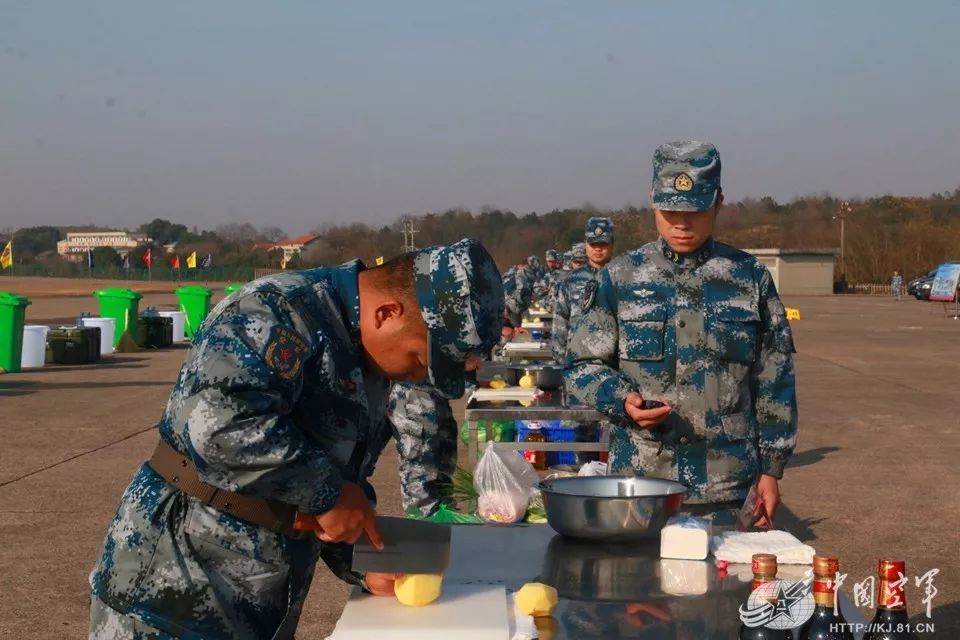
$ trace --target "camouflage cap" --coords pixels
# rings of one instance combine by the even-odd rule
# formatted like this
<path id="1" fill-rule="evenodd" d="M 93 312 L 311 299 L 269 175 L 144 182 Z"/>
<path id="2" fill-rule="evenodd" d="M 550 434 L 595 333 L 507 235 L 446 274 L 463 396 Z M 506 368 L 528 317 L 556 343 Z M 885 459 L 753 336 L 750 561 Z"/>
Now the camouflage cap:
<path id="1" fill-rule="evenodd" d="M 428 382 L 448 398 L 458 398 L 464 394 L 464 362 L 470 354 L 483 355 L 499 342 L 504 306 L 504 297 L 500 274 L 494 261 L 482 244 L 473 239 L 465 239 L 449 246 L 437 246 L 419 250 L 414 259 L 414 276 L 419 307 L 429 331 L 428 360 Z"/>
<path id="2" fill-rule="evenodd" d="M 585 226 L 585 242 L 591 244 L 612 244 L 614 236 L 614 225 L 612 219 L 605 217 L 591 217 L 587 222 Z"/>
<path id="3" fill-rule="evenodd" d="M 694 141 L 677 141 L 661 145 L 655 152 L 653 162 L 653 178 L 651 196 L 653 208 L 671 211 L 704 211 L 710 209 L 716 201 L 720 190 L 721 164 L 718 152 L 712 144 Z"/>
<path id="4" fill-rule="evenodd" d="M 570 257 L 571 261 L 577 261 L 586 262 L 587 260 L 586 250 L 585 243 L 580 242 L 573 245 L 570 251 Z"/>
<path id="5" fill-rule="evenodd" d="M 545 253 L 545 260 L 548 262 L 557 262 L 561 261 L 561 257 L 558 251 L 554 249 L 548 249 Z"/>

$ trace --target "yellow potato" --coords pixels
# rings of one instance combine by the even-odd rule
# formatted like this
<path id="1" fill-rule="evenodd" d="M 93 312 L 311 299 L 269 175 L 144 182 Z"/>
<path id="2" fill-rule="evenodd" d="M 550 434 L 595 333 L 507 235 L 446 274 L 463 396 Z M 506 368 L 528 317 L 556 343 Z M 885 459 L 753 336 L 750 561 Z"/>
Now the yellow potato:
<path id="1" fill-rule="evenodd" d="M 551 586 L 541 583 L 526 583 L 516 594 L 515 599 L 518 609 L 526 615 L 537 617 L 550 616 L 553 612 L 558 602 L 558 594 L 556 589 Z"/>
<path id="2" fill-rule="evenodd" d="M 536 388 L 536 380 L 534 376 L 528 373 L 523 376 L 519 379 L 518 384 L 521 388 Z"/>
<path id="3" fill-rule="evenodd" d="M 490 388 L 495 389 L 502 389 L 508 386 L 505 380 L 499 379 L 493 379 L 490 383 Z"/>
<path id="4" fill-rule="evenodd" d="M 412 574 L 402 576 L 395 581 L 395 595 L 402 604 L 415 607 L 426 606 L 440 597 L 443 578 L 442 574 Z"/>

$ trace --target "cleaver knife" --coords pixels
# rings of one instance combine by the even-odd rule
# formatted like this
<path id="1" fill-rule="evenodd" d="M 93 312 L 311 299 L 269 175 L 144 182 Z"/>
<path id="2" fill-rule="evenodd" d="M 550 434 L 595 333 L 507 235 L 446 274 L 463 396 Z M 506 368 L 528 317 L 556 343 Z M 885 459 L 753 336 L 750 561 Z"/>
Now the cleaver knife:
<path id="1" fill-rule="evenodd" d="M 441 574 L 448 568 L 451 532 L 450 526 L 401 517 L 376 516 L 376 524 L 384 542 L 384 548 L 378 551 L 364 534 L 353 547 L 352 570 L 360 573 Z"/>

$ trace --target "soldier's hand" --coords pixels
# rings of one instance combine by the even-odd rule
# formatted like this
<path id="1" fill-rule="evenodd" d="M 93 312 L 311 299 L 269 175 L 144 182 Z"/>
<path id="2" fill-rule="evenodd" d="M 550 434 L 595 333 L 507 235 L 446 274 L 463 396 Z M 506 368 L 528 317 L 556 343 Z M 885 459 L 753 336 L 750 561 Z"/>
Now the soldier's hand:
<path id="1" fill-rule="evenodd" d="M 375 596 L 395 596 L 394 584 L 401 574 L 385 573 L 367 573 L 364 577 L 364 582 L 368 591 Z"/>
<path id="2" fill-rule="evenodd" d="M 624 409 L 627 416 L 640 427 L 649 429 L 657 426 L 665 420 L 672 410 L 670 405 L 664 403 L 664 406 L 652 409 L 642 409 L 643 398 L 638 392 L 631 392 L 626 397 L 624 403 Z"/>
<path id="3" fill-rule="evenodd" d="M 355 483 L 343 482 L 340 496 L 332 509 L 316 517 L 318 527 L 316 533 L 321 541 L 332 543 L 344 542 L 354 544 L 365 532 L 375 548 L 383 549 L 382 537 L 375 524 L 375 512 L 363 490 Z"/>
<path id="4" fill-rule="evenodd" d="M 757 493 L 760 501 L 757 508 L 763 508 L 763 513 L 754 526 L 758 528 L 773 528 L 773 519 L 778 506 L 780 503 L 780 494 L 779 490 L 778 479 L 769 475 L 761 475 L 758 481 L 757 488 Z"/>

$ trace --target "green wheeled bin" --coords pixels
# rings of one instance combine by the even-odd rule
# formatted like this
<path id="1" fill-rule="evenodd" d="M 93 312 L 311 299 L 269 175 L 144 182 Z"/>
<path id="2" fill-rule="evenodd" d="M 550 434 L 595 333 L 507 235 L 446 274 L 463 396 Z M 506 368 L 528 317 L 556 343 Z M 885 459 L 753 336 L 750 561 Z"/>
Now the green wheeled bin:
<path id="1" fill-rule="evenodd" d="M 175 292 L 179 300 L 180 308 L 185 314 L 185 337 L 192 338 L 197 332 L 201 324 L 210 310 L 210 304 L 212 293 L 210 289 L 197 285 L 189 285 L 178 288 Z"/>
<path id="2" fill-rule="evenodd" d="M 225 295 L 229 295 L 242 288 L 243 285 L 238 283 L 234 283 L 226 286 L 224 289 Z"/>
<path id="3" fill-rule="evenodd" d="M 135 343 L 138 339 L 137 326 L 139 302 L 142 296 L 138 291 L 122 288 L 110 288 L 96 291 L 92 294 L 98 299 L 100 308 L 100 316 L 115 319 L 114 348 L 118 346 L 125 332 L 129 332 L 130 337 Z"/>
<path id="4" fill-rule="evenodd" d="M 0 292 L 0 373 L 11 373 L 20 371 L 21 367 L 23 332 L 26 307 L 32 303 L 26 298 L 9 292 Z"/>

